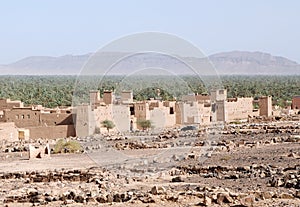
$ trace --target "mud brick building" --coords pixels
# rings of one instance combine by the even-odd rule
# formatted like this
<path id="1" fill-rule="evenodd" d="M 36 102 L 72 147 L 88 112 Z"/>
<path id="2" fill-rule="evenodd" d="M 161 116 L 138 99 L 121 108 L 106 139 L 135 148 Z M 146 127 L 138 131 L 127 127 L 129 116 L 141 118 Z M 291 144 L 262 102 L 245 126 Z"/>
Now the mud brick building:
<path id="1" fill-rule="evenodd" d="M 300 96 L 294 96 L 292 100 L 292 109 L 300 109 Z"/>
<path id="2" fill-rule="evenodd" d="M 1 115 L 0 118 L 0 123 L 13 123 L 18 129 L 18 138 L 24 138 L 29 137 L 33 139 L 42 138 L 62 138 L 72 136 L 76 136 L 73 120 L 73 114 L 71 113 L 71 109 L 62 109 L 58 108 L 54 109 L 48 109 L 43 107 L 39 105 L 38 106 L 24 107 L 23 103 L 19 101 L 13 101 L 13 102 L 8 99 L 6 100 L 2 99 L 0 102 Z M 14 132 L 14 137 L 16 136 Z M 28 132 L 29 134 L 25 136 Z"/>

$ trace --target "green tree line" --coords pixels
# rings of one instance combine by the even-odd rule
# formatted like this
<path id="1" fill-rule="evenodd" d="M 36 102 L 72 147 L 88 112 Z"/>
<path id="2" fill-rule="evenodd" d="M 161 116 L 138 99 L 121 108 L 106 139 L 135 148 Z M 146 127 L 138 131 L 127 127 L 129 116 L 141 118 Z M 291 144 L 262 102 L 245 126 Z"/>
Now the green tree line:
<path id="1" fill-rule="evenodd" d="M 95 77 L 85 76 L 87 77 L 65 76 L 0 76 L 0 98 L 9 98 L 12 100 L 21 100 L 27 105 L 36 105 L 40 104 L 47 107 L 68 106 L 72 106 L 73 96 L 80 102 L 89 102 L 89 90 L 100 90 L 101 94 L 105 90 L 113 90 L 117 93 L 123 90 L 132 90 L 134 94 L 134 98 L 138 100 L 144 99 L 155 98 L 159 95 L 162 100 L 170 100 L 192 92 L 200 94 L 205 93 L 209 91 L 201 81 L 197 77 L 191 76 L 182 76 L 178 77 L 172 76 L 135 76 L 129 77 L 117 76 Z M 291 101 L 292 97 L 296 95 L 300 95 L 300 76 L 221 76 L 222 83 L 228 92 L 228 97 L 252 97 L 257 98 L 261 96 L 271 95 L 273 98 L 273 103 L 281 106 L 285 106 L 287 100 Z"/>

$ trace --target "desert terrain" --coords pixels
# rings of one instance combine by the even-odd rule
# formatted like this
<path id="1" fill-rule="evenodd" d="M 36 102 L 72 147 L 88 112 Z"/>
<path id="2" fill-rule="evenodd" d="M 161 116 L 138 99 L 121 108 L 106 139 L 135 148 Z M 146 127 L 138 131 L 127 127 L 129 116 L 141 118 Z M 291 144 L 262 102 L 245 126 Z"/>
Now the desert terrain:
<path id="1" fill-rule="evenodd" d="M 2 143 L 0 157 L 0 206 L 7 206 L 150 206 L 241 206 L 300 206 L 300 121 L 275 121 L 267 122 L 224 125 L 223 127 L 204 128 L 196 130 L 182 131 L 178 129 L 169 129 L 159 133 L 144 132 L 123 134 L 97 135 L 88 137 L 72 138 L 80 142 L 83 147 L 83 153 L 77 153 L 51 154 L 51 158 L 44 158 L 28 159 L 28 143 Z M 37 140 L 35 144 L 44 144 L 48 142 L 52 147 L 55 142 L 50 140 Z"/>

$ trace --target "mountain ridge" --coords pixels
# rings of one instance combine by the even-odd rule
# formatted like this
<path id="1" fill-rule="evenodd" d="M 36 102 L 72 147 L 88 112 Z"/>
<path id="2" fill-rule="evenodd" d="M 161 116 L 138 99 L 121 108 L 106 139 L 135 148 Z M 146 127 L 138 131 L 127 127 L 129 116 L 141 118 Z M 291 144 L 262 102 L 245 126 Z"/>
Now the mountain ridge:
<path id="1" fill-rule="evenodd" d="M 300 75 L 300 64 L 287 58 L 279 56 L 274 56 L 268 53 L 256 51 L 254 52 L 234 50 L 236 51 L 222 52 L 208 56 L 209 60 L 213 63 L 218 74 L 223 75 Z M 30 56 L 6 65 L 0 65 L 0 75 L 75 75 L 79 74 L 82 67 L 93 53 L 87 53 L 89 54 L 77 55 L 66 55 L 57 57 L 47 56 Z M 188 57 L 182 59 L 188 59 L 193 62 L 193 58 Z M 132 60 L 136 62 L 141 60 Z"/>

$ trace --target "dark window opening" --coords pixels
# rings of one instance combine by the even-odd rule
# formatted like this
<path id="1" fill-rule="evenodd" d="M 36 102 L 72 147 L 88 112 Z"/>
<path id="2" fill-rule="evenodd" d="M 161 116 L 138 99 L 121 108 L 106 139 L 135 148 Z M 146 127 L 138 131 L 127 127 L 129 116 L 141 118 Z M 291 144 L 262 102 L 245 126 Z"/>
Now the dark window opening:
<path id="1" fill-rule="evenodd" d="M 134 106 L 130 106 L 130 113 L 131 115 L 135 115 Z"/>
<path id="2" fill-rule="evenodd" d="M 212 112 L 215 112 L 216 110 L 216 104 L 214 104 L 216 103 L 212 104 Z"/>
<path id="3" fill-rule="evenodd" d="M 174 108 L 172 107 L 170 107 L 170 114 L 174 114 Z"/>

